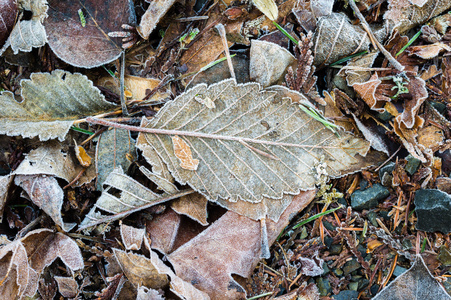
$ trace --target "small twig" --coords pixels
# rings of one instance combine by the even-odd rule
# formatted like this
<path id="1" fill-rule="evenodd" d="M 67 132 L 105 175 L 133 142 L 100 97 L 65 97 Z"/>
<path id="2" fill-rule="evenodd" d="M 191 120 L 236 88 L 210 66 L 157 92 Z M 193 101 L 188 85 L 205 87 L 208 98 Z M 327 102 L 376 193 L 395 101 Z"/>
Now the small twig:
<path id="1" fill-rule="evenodd" d="M 122 51 L 122 56 L 120 78 L 120 98 L 121 102 L 122 112 L 124 115 L 128 115 L 128 112 L 125 99 L 125 95 L 124 91 L 125 87 L 124 79 L 125 75 L 125 50 Z"/>
<path id="2" fill-rule="evenodd" d="M 388 60 L 397 70 L 402 71 L 404 70 L 404 66 L 399 63 L 384 47 L 384 46 L 380 44 L 380 42 L 376 39 L 364 17 L 363 17 L 354 1 L 355 0 L 348 0 L 348 2 L 355 14 L 357 16 L 366 32 L 370 35 L 371 39 L 373 40 L 377 47 L 384 55 Z"/>
<path id="3" fill-rule="evenodd" d="M 192 16 L 194 17 L 189 17 L 176 19 L 176 21 L 181 22 L 189 22 L 194 21 L 205 20 L 209 19 L 209 16 Z"/>
<path id="4" fill-rule="evenodd" d="M 400 151 L 402 147 L 400 146 L 387 160 L 374 170 L 376 171 L 374 172 L 377 172 L 387 163 Z"/>
<path id="5" fill-rule="evenodd" d="M 223 45 L 229 68 L 231 75 L 232 78 L 236 79 L 236 78 L 233 66 L 230 55 L 228 43 L 227 41 L 225 28 L 223 24 L 221 22 L 214 27 L 218 30 L 219 34 L 221 37 Z"/>
<path id="6" fill-rule="evenodd" d="M 145 101 L 152 97 L 152 96 L 156 94 L 156 92 L 160 90 L 162 87 L 166 85 L 174 79 L 173 75 L 171 74 L 172 75 L 168 75 L 163 78 L 158 85 L 147 94 L 146 95 L 142 100 L 143 101 Z"/>
<path id="7" fill-rule="evenodd" d="M 93 222 L 83 226 L 79 226 L 78 232 L 87 228 L 93 227 L 102 223 L 110 222 L 118 219 L 123 218 L 131 214 L 148 208 L 168 201 L 184 196 L 194 193 L 194 190 L 188 189 L 190 190 L 185 190 L 178 193 L 169 195 L 165 197 L 160 198 L 159 200 L 153 201 L 149 203 L 123 212 L 112 215 L 99 219 L 93 219 Z"/>
<path id="8" fill-rule="evenodd" d="M 241 137 L 235 136 L 227 136 L 207 133 L 186 131 L 155 128 L 151 128 L 143 127 L 133 126 L 111 122 L 103 119 L 99 119 L 88 117 L 86 121 L 93 124 L 97 124 L 107 126 L 124 129 L 133 131 L 156 134 L 168 135 L 191 136 L 191 137 L 212 139 L 221 140 L 226 140 L 239 142 L 243 141 L 243 142 L 267 145 L 282 146 L 301 148 L 324 149 L 334 149 L 338 148 L 345 149 L 357 149 L 350 147 L 326 146 L 300 144 L 280 142 L 250 138 Z"/>
<path id="9" fill-rule="evenodd" d="M 68 188 L 77 182 L 84 173 L 85 172 L 87 168 L 83 168 L 75 178 L 69 183 L 65 186 L 64 185 L 63 190 Z"/>

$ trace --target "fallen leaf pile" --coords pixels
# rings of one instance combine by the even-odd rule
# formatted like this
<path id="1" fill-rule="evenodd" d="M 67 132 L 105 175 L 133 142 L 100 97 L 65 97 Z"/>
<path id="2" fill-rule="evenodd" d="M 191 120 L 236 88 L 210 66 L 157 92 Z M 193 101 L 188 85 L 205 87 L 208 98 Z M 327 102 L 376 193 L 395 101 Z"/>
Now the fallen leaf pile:
<path id="1" fill-rule="evenodd" d="M 448 204 L 420 202 L 432 195 L 449 202 L 451 190 L 451 59 L 451 2 L 443 0 L 364 0 L 357 2 L 322 0 L 195 1 L 149 0 L 68 1 L 64 0 L 0 0 L 0 276 L 0 299 L 246 299 L 329 299 L 333 298 L 388 299 L 449 299 L 450 236 L 446 228 L 424 218 L 432 213 L 445 224 Z"/>

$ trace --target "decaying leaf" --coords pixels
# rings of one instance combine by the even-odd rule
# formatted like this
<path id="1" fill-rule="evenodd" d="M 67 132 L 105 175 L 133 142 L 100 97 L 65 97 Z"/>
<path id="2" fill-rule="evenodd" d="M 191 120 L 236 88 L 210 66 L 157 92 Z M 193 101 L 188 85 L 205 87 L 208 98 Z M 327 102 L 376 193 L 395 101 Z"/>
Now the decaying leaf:
<path id="1" fill-rule="evenodd" d="M 144 256 L 136 254 L 130 252 L 126 252 L 122 250 L 113 248 L 113 253 L 123 272 L 129 281 L 136 287 L 145 285 L 144 286 L 155 289 L 163 288 L 168 285 L 169 281 L 167 275 L 159 273 L 157 269 L 153 266 L 150 260 Z"/>
<path id="2" fill-rule="evenodd" d="M 319 18 L 317 29 L 315 34 L 314 63 L 316 66 L 321 65 L 327 65 L 336 61 L 341 58 L 360 51 L 368 50 L 370 41 L 365 31 L 358 26 L 352 25 L 350 21 L 346 15 L 337 13 L 333 13 L 330 15 Z"/>
<path id="3" fill-rule="evenodd" d="M 146 1 L 150 3 L 150 4 L 145 13 L 142 17 L 139 25 L 137 29 L 142 38 L 147 39 L 156 26 L 160 20 L 166 13 L 175 2 L 175 0 L 157 0 L 155 1 Z"/>
<path id="4" fill-rule="evenodd" d="M 173 252 L 168 257 L 175 270 L 176 274 L 186 281 L 193 283 L 194 287 L 207 293 L 211 299 L 235 299 L 245 296 L 244 289 L 232 278 L 231 273 L 246 277 L 248 277 L 257 263 L 260 259 L 261 244 L 260 231 L 260 222 L 252 220 L 229 211 L 200 234 Z M 272 244 L 280 232 L 288 224 L 291 213 L 301 211 L 315 196 L 315 191 L 308 191 L 296 196 L 292 203 L 282 215 L 277 223 L 267 220 L 269 244 Z"/>
<path id="5" fill-rule="evenodd" d="M 171 205 L 171 208 L 178 213 L 185 215 L 205 226 L 208 225 L 207 218 L 207 205 L 208 201 L 202 194 L 194 193 L 189 195 L 181 197 L 173 202 Z"/>
<path id="6" fill-rule="evenodd" d="M 148 224 L 147 229 L 150 235 L 152 241 L 151 246 L 152 249 L 156 249 L 165 254 L 170 253 L 173 249 L 175 241 L 180 225 L 181 220 L 181 216 L 171 209 L 167 209 L 163 214 L 155 215 L 152 221 Z"/>
<path id="7" fill-rule="evenodd" d="M 78 295 L 79 289 L 77 281 L 74 278 L 70 277 L 54 276 L 56 277 L 53 277 L 56 281 L 58 285 L 58 290 L 59 292 L 63 297 L 72 298 L 76 297 Z"/>
<path id="8" fill-rule="evenodd" d="M 130 131 L 119 129 L 114 128 L 114 129 L 104 132 L 100 137 L 96 149 L 96 157 L 97 181 L 97 188 L 100 192 L 102 189 L 102 185 L 107 177 L 112 171 L 120 166 L 122 169 L 127 170 L 132 162 L 127 156 L 136 157 L 136 152 L 134 140 L 130 136 Z"/>
<path id="9" fill-rule="evenodd" d="M 383 112 L 385 111 L 384 107 L 386 102 L 390 102 L 391 98 L 381 93 L 381 89 L 378 88 L 382 82 L 378 77 L 376 73 L 370 77 L 368 81 L 362 82 L 355 82 L 352 86 L 357 93 L 368 105 L 372 109 L 379 112 Z"/>
<path id="10" fill-rule="evenodd" d="M 416 300 L 425 299 L 451 299 L 451 298 L 443 287 L 433 277 L 427 267 L 421 255 L 417 255 L 415 261 L 410 269 L 395 279 L 373 298 L 375 300 L 391 300 L 412 299 Z"/>
<path id="11" fill-rule="evenodd" d="M 418 56 L 419 57 L 425 59 L 431 59 L 439 55 L 439 53 L 443 51 L 447 51 L 449 52 L 451 51 L 451 47 L 444 43 L 440 42 L 429 45 L 413 46 L 408 49 L 409 53 L 409 54 Z"/>
<path id="12" fill-rule="evenodd" d="M 51 73 L 35 73 L 31 75 L 31 80 L 21 80 L 21 88 L 22 99 L 21 103 L 16 100 L 13 93 L 9 92 L 2 92 L 0 95 L 0 133 L 12 136 L 21 135 L 24 137 L 30 137 L 39 136 L 41 141 L 57 138 L 62 142 L 74 121 L 80 118 L 97 113 L 104 112 L 114 107 L 112 103 L 105 101 L 104 97 L 86 76 L 78 73 L 72 74 L 68 72 L 60 70 L 56 70 Z"/>
<path id="13" fill-rule="evenodd" d="M 178 136 L 172 136 L 173 148 L 174 155 L 180 160 L 180 167 L 187 170 L 191 170 L 193 171 L 197 170 L 198 164 L 199 164 L 199 160 L 195 159 L 193 159 L 191 150 L 188 144 L 182 139 Z"/>
<path id="14" fill-rule="evenodd" d="M 53 221 L 65 231 L 69 231 L 77 224 L 73 223 L 64 223 L 62 219 L 61 213 L 64 197 L 64 193 L 58 182 L 54 177 L 43 175 L 17 175 L 15 178 L 15 184 L 23 188 L 34 203 L 51 217 Z"/>
<path id="15" fill-rule="evenodd" d="M 22 162 L 14 172 L 17 175 L 35 175 L 39 174 L 52 175 L 65 180 L 69 183 L 81 172 L 83 168 L 80 165 L 76 164 L 73 155 L 70 151 L 64 151 L 62 143 L 56 142 L 49 142 L 34 150 L 30 151 Z M 90 182 L 95 178 L 95 168 L 90 166 L 75 185 L 78 186 Z"/>
<path id="16" fill-rule="evenodd" d="M 274 43 L 256 40 L 251 40 L 250 57 L 250 63 L 249 72 L 251 80 L 258 82 L 264 87 L 267 87 L 274 84 L 281 83 L 287 68 L 295 63 L 295 58 L 288 50 Z"/>
<path id="17" fill-rule="evenodd" d="M 428 20 L 443 13 L 451 7 L 451 2 L 444 0 L 429 0 L 420 7 L 407 0 L 390 0 L 389 2 L 388 11 L 385 13 L 384 18 L 392 23 L 392 27 L 396 28 L 401 34 L 416 26 L 422 24 Z"/>
<path id="18" fill-rule="evenodd" d="M 0 277 L 2 281 L 0 288 L 0 295 L 14 295 L 20 298 L 27 296 L 32 297 L 37 291 L 39 278 L 44 269 L 58 258 L 62 261 L 71 273 L 84 268 L 83 258 L 76 242 L 60 232 L 55 233 L 48 229 L 38 229 L 29 233 L 24 237 L 8 244 L 0 248 Z"/>
<path id="19" fill-rule="evenodd" d="M 72 2 L 70 1 L 48 0 L 49 6 L 48 17 L 45 22 L 45 26 L 48 36 L 48 42 L 51 48 L 58 57 L 64 61 L 74 66 L 88 68 L 96 67 L 112 61 L 118 58 L 123 50 L 119 38 L 110 38 L 107 33 L 112 32 L 121 31 L 121 24 L 133 24 L 135 18 L 131 7 L 132 3 L 130 0 L 120 0 L 98 1 L 92 0 Z M 78 12 L 81 8 L 86 23 L 84 27 Z"/>
<path id="20" fill-rule="evenodd" d="M 172 292 L 173 292 L 181 298 L 184 299 L 209 300 L 210 299 L 206 293 L 194 287 L 193 284 L 188 281 L 185 281 L 180 277 L 175 274 L 174 273 L 171 268 L 164 264 L 164 263 L 153 250 L 150 253 L 150 260 L 153 266 L 157 269 L 160 274 L 165 274 L 170 277 L 171 282 L 170 283 L 170 288 Z"/>
<path id="21" fill-rule="evenodd" d="M 176 180 L 183 184 L 187 183 L 210 200 L 215 201 L 220 198 L 235 202 L 239 199 L 252 202 L 261 202 L 264 197 L 279 199 L 285 194 L 297 194 L 300 189 L 312 189 L 316 182 L 311 168 L 323 158 L 327 166 L 328 174 L 334 177 L 341 176 L 343 171 L 357 167 L 361 168 L 376 162 L 363 159 L 370 145 L 365 141 L 341 132 L 339 137 L 301 110 L 296 103 L 305 99 L 302 95 L 282 87 L 262 91 L 260 85 L 255 83 L 238 84 L 233 80 L 227 80 L 210 86 L 200 84 L 180 96 L 165 106 L 149 124 L 142 129 L 156 133 L 141 133 L 166 164 Z M 193 158 L 200 160 L 196 171 L 181 168 L 174 153 L 171 135 L 183 136 L 184 141 L 188 144 L 193 154 Z M 217 107 L 210 110 L 193 98 L 200 95 L 211 98 Z"/>
<path id="22" fill-rule="evenodd" d="M 140 229 L 130 226 L 122 224 L 121 223 L 120 228 L 121 238 L 126 250 L 137 250 L 141 249 L 141 245 L 144 237 L 145 235 L 145 229 Z"/>
<path id="23" fill-rule="evenodd" d="M 357 83 L 361 83 L 365 82 L 369 80 L 371 76 L 371 71 L 367 70 L 367 68 L 371 68 L 376 58 L 379 54 L 379 51 L 374 51 L 361 56 L 359 56 L 351 59 L 343 69 L 345 70 L 347 85 L 352 86 Z"/>
<path id="24" fill-rule="evenodd" d="M 311 10 L 314 16 L 317 18 L 330 15 L 332 12 L 334 1 L 332 0 L 311 0 L 310 3 Z"/>
<path id="25" fill-rule="evenodd" d="M 143 286 L 141 286 L 138 288 L 137 295 L 137 300 L 165 300 L 165 299 L 158 291 L 154 289 L 150 289 Z"/>
<path id="26" fill-rule="evenodd" d="M 90 227 L 103 221 L 101 220 L 107 216 L 102 214 L 96 210 L 98 209 L 110 213 L 117 214 L 114 219 L 117 219 L 125 216 L 135 211 L 138 211 L 146 207 L 161 203 L 191 193 L 191 191 L 188 191 L 171 194 L 166 193 L 158 194 L 147 188 L 125 174 L 120 167 L 111 172 L 103 184 L 107 186 L 103 191 L 101 195 L 92 209 L 85 217 L 85 218 L 80 225 L 82 228 Z M 115 190 L 120 192 L 118 194 Z"/>
<path id="27" fill-rule="evenodd" d="M 3 217 L 3 212 L 8 195 L 8 191 L 14 177 L 10 175 L 6 175 L 4 176 L 0 176 L 0 222 L 2 221 Z"/>
<path id="28" fill-rule="evenodd" d="M 0 26 L 0 50 L 1 48 L 8 37 L 14 25 L 17 12 L 17 6 L 16 1 L 12 0 L 4 0 L 0 1 L 0 21 L 1 19 Z M 0 52 L 1 54 L 1 49 Z"/>
<path id="29" fill-rule="evenodd" d="M 22 8 L 22 17 L 16 24 L 13 29 L 8 40 L 14 53 L 17 54 L 19 51 L 30 52 L 34 46 L 35 48 L 44 46 L 47 41 L 47 37 L 45 29 L 42 23 L 47 16 L 48 5 L 46 0 L 18 0 L 17 2 L 18 6 Z M 23 17 L 24 11 L 29 11 L 32 15 L 30 20 Z"/>

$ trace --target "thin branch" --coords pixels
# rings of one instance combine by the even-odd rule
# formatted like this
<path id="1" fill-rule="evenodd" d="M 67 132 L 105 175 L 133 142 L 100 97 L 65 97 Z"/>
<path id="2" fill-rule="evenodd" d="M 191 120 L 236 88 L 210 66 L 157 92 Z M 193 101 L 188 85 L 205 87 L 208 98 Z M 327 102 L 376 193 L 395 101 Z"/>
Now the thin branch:
<path id="1" fill-rule="evenodd" d="M 375 37 L 370 28 L 368 24 L 363 16 L 360 12 L 357 6 L 354 1 L 355 0 L 348 0 L 348 2 L 353 10 L 356 16 L 357 16 L 366 32 L 368 33 L 378 48 L 385 56 L 388 60 L 397 70 L 402 71 L 404 70 L 404 66 L 399 63 L 384 47 Z"/>
<path id="2" fill-rule="evenodd" d="M 156 134 L 167 135 L 192 136 L 191 137 L 212 139 L 221 140 L 229 140 L 231 141 L 251 143 L 268 145 L 279 146 L 302 148 L 315 148 L 324 149 L 328 148 L 335 149 L 339 148 L 344 149 L 357 149 L 352 147 L 334 146 L 307 145 L 299 144 L 287 143 L 270 141 L 266 140 L 260 140 L 251 138 L 231 136 L 218 135 L 199 132 L 194 132 L 153 128 L 140 127 L 127 125 L 111 122 L 101 119 L 97 119 L 89 117 L 85 120 L 90 123 L 113 127 L 133 131 Z"/>

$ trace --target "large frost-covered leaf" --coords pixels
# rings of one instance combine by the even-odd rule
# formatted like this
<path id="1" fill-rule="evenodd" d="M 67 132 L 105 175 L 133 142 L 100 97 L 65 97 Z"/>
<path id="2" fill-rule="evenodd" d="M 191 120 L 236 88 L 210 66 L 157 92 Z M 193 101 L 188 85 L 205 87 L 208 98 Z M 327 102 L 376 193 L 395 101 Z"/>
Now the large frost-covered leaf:
<path id="1" fill-rule="evenodd" d="M 24 137 L 32 137 L 39 136 L 40 140 L 47 140 L 57 138 L 62 141 L 75 120 L 111 109 L 114 105 L 106 101 L 104 97 L 86 76 L 78 73 L 72 74 L 68 72 L 60 70 L 56 70 L 51 73 L 35 73 L 31 75 L 31 80 L 21 80 L 21 92 L 23 100 L 20 102 L 16 101 L 13 93 L 9 92 L 4 92 L 0 94 L 0 134 L 4 134 L 12 136 L 21 135 Z"/>
<path id="2" fill-rule="evenodd" d="M 315 184 L 315 173 L 312 169 L 321 161 L 327 164 L 327 171 L 330 176 L 337 177 L 349 172 L 358 170 L 376 163 L 377 159 L 362 158 L 368 153 L 369 143 L 344 132 L 340 132 L 340 137 L 301 110 L 296 102 L 304 101 L 305 97 L 300 94 L 282 87 L 262 91 L 258 83 L 238 84 L 233 80 L 226 80 L 210 86 L 201 84 L 186 92 L 172 102 L 167 104 L 146 127 L 141 129 L 145 138 L 167 165 L 176 180 L 183 184 L 187 183 L 212 201 L 222 198 L 231 201 L 244 200 L 252 202 L 259 202 L 265 197 L 280 199 L 284 194 L 298 194 L 300 190 L 313 189 Z M 176 135 L 185 143 L 184 156 L 180 154 L 179 144 L 175 154 L 173 142 Z M 198 165 L 187 167 L 186 161 L 198 161 Z"/>

